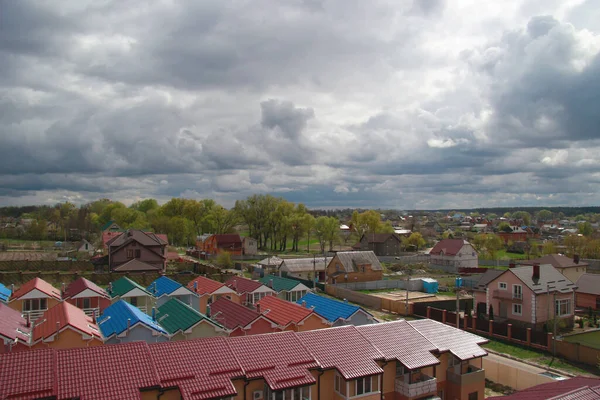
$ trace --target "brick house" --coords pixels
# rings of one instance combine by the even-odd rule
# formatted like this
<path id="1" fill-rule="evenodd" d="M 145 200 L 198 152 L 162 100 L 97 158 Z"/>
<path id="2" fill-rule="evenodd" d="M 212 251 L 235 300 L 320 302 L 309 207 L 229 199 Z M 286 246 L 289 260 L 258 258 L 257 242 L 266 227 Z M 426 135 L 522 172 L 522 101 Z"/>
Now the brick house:
<path id="1" fill-rule="evenodd" d="M 478 309 L 489 311 L 492 305 L 495 318 L 506 320 L 513 324 L 538 330 L 542 330 L 544 325 L 556 317 L 564 321 L 566 326 L 573 326 L 575 298 L 575 284 L 567 279 L 551 265 L 538 265 L 509 268 L 488 283 L 485 288 L 485 303 L 481 304 L 481 297 L 479 297 Z"/>
<path id="2" fill-rule="evenodd" d="M 579 308 L 583 308 L 587 309 L 590 307 L 596 310 L 600 310 L 600 274 L 583 274 L 576 282 L 577 287 L 576 292 L 576 306 Z"/>
<path id="3" fill-rule="evenodd" d="M 160 236 L 156 234 L 131 229 L 115 237 L 107 242 L 108 252 L 108 261 L 111 271 L 118 272 L 136 271 L 137 272 L 143 271 L 164 272 L 166 268 L 167 259 L 166 252 L 166 247 L 168 243 Z"/>
<path id="4" fill-rule="evenodd" d="M 383 276 L 383 269 L 381 264 L 373 251 L 357 251 L 353 252 L 338 252 L 329 263 L 326 270 L 327 274 L 327 283 L 331 284 L 353 282 L 360 282 L 382 280 Z"/>
<path id="5" fill-rule="evenodd" d="M 436 244 L 430 251 L 430 264 L 432 269 L 441 269 L 448 272 L 457 273 L 460 268 L 478 268 L 478 254 L 472 245 L 467 241 L 460 239 L 443 239 Z"/>
<path id="6" fill-rule="evenodd" d="M 223 252 L 227 252 L 233 255 L 243 255 L 243 246 L 241 238 L 238 234 L 216 234 L 211 236 L 204 240 L 202 246 L 203 246 L 202 250 L 208 254 L 219 254 Z"/>
<path id="7" fill-rule="evenodd" d="M 374 252 L 378 256 L 397 256 L 401 254 L 402 250 L 402 242 L 399 236 L 394 233 L 371 233 L 369 234 L 364 234 L 359 241 L 353 248 L 357 250 L 367 251 L 369 250 Z"/>

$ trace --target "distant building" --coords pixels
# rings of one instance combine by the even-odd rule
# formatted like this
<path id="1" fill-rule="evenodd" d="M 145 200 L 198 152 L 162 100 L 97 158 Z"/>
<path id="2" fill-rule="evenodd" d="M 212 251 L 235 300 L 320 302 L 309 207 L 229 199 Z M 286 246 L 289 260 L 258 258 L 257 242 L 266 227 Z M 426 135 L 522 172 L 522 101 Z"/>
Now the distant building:
<path id="1" fill-rule="evenodd" d="M 364 234 L 361 238 L 359 243 L 354 246 L 355 249 L 365 251 L 373 251 L 376 256 L 397 256 L 401 254 L 402 250 L 402 242 L 399 236 L 394 233 L 371 233 L 369 234 Z"/>
<path id="2" fill-rule="evenodd" d="M 131 229 L 113 238 L 107 242 L 109 266 L 111 271 L 120 272 L 136 271 L 137 272 L 143 271 L 164 272 L 166 268 L 167 259 L 166 254 L 166 247 L 168 243 L 165 239 L 156 234 Z"/>
<path id="3" fill-rule="evenodd" d="M 432 269 L 441 269 L 448 272 L 457 273 L 460 268 L 474 268 L 478 267 L 478 254 L 472 245 L 467 241 L 460 239 L 443 239 L 434 246 L 430 252 L 430 264 Z"/>
<path id="4" fill-rule="evenodd" d="M 257 240 L 253 238 L 249 237 L 244 237 L 242 241 L 243 245 L 243 254 L 246 255 L 256 255 L 258 252 L 258 247 Z"/>
<path id="5" fill-rule="evenodd" d="M 551 265 L 572 282 L 577 282 L 582 275 L 586 274 L 589 264 L 580 260 L 580 256 L 576 255 L 572 258 L 566 256 L 561 254 L 550 254 L 537 259 L 529 260 L 520 262 L 521 265 L 547 264 Z"/>
<path id="6" fill-rule="evenodd" d="M 327 267 L 327 283 L 332 284 L 339 283 L 360 282 L 380 280 L 383 278 L 383 269 L 381 264 L 373 251 L 356 251 L 354 252 L 338 252 L 329 263 Z"/>

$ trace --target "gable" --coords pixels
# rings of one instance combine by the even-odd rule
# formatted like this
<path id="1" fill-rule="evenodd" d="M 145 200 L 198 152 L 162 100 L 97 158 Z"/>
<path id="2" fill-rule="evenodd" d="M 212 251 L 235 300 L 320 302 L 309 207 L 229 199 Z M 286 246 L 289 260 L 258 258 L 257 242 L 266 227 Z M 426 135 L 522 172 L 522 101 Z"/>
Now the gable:
<path id="1" fill-rule="evenodd" d="M 129 291 L 121 295 L 120 297 L 149 297 L 149 294 L 146 292 L 138 288 L 134 288 Z"/>
<path id="2" fill-rule="evenodd" d="M 71 297 L 71 299 L 83 298 L 100 297 L 106 297 L 90 289 L 86 289 L 82 291 L 74 296 Z"/>
<path id="3" fill-rule="evenodd" d="M 45 293 L 37 289 L 34 289 L 14 300 L 36 299 L 45 298 L 49 298 L 52 296 L 49 296 Z"/>
<path id="4" fill-rule="evenodd" d="M 196 295 L 194 292 L 183 286 L 168 294 L 169 296 L 188 295 Z"/>

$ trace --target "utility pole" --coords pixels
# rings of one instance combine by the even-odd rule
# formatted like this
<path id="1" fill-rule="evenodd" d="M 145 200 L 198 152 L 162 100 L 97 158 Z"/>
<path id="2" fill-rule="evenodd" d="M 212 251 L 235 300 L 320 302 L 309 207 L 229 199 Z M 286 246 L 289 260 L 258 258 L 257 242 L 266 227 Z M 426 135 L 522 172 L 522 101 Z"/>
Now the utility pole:
<path id="1" fill-rule="evenodd" d="M 313 292 L 317 293 L 316 292 L 316 284 L 317 280 L 316 273 L 316 256 L 317 255 L 313 254 Z"/>
<path id="2" fill-rule="evenodd" d="M 406 291 L 405 310 L 405 316 L 408 316 L 409 312 L 409 290 L 410 276 L 407 272 L 406 282 L 405 293 Z"/>
<path id="3" fill-rule="evenodd" d="M 460 305 L 459 301 L 460 295 L 460 288 L 462 285 L 462 279 L 460 278 L 456 278 L 456 283 L 455 287 L 456 291 L 456 326 L 457 330 L 459 328 L 460 314 Z"/>
<path id="4" fill-rule="evenodd" d="M 556 290 L 555 290 L 553 295 L 554 311 L 554 318 L 553 337 L 553 357 L 556 357 L 556 345 L 557 329 L 556 300 Z"/>

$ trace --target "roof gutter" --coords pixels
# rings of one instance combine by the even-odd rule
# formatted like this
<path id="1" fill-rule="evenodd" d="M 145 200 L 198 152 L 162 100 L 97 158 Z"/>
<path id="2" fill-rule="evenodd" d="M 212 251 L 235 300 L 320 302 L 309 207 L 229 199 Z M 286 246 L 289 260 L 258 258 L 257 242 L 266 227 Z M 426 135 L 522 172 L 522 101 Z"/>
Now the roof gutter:
<path id="1" fill-rule="evenodd" d="M 247 377 L 244 377 L 244 384 L 243 388 L 244 392 L 243 400 L 247 400 L 247 386 L 249 385 L 250 381 Z"/>

